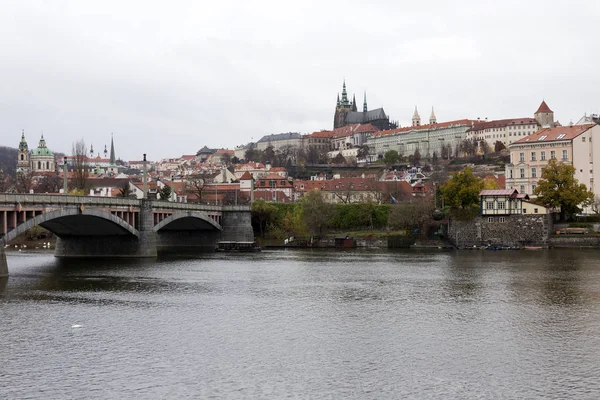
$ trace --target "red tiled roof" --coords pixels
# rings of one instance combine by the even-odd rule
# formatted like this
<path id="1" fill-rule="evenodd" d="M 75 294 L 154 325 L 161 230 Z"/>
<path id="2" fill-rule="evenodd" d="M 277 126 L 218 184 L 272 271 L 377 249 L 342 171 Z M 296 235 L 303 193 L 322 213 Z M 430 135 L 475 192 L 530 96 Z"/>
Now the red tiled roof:
<path id="1" fill-rule="evenodd" d="M 412 126 L 397 128 L 389 130 L 375 132 L 374 136 L 384 135 L 397 133 L 408 132 L 415 130 L 424 130 L 438 128 L 444 128 L 452 126 L 462 126 L 469 125 L 467 126 L 475 125 L 481 123 L 480 121 L 465 119 L 460 120 L 456 120 L 443 122 L 434 124 L 430 124 L 417 126 Z"/>
<path id="2" fill-rule="evenodd" d="M 240 182 L 242 180 L 250 180 L 252 179 L 252 175 L 247 171 L 239 178 Z"/>
<path id="3" fill-rule="evenodd" d="M 535 114 L 540 113 L 553 113 L 553 112 L 548 106 L 544 100 L 543 100 Z"/>
<path id="4" fill-rule="evenodd" d="M 305 136 L 308 136 L 318 138 L 329 138 L 333 136 L 335 132 L 331 131 L 320 131 L 318 132 L 314 132 L 308 135 Z"/>
<path id="5" fill-rule="evenodd" d="M 586 125 L 563 126 L 552 128 L 548 128 L 542 129 L 530 135 L 520 139 L 512 143 L 511 146 L 517 144 L 542 142 L 559 141 L 571 140 L 582 134 L 589 129 L 597 125 L 594 124 L 588 124 Z"/>
<path id="6" fill-rule="evenodd" d="M 359 126 L 354 132 L 358 133 L 369 132 L 375 132 L 380 130 L 380 129 L 373 125 L 369 123 L 368 124 L 364 124 Z"/>
<path id="7" fill-rule="evenodd" d="M 500 128 L 508 126 L 519 125 L 524 125 L 537 124 L 537 122 L 534 118 L 525 117 L 521 118 L 506 119 L 489 121 L 481 122 L 469 130 L 472 131 L 478 131 L 487 129 L 492 128 Z"/>

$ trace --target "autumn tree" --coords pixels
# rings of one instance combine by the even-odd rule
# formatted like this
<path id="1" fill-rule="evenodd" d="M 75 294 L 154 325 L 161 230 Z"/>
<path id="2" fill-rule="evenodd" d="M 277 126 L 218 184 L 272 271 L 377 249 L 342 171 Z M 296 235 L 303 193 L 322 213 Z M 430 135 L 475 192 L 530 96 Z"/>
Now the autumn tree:
<path id="1" fill-rule="evenodd" d="M 496 141 L 494 145 L 494 150 L 495 152 L 499 152 L 507 148 L 505 146 L 502 142 L 503 141 Z"/>
<path id="2" fill-rule="evenodd" d="M 434 210 L 434 205 L 432 201 L 422 201 L 418 202 L 406 203 L 392 205 L 388 217 L 388 226 L 395 230 L 408 230 L 421 229 L 426 222 L 432 219 L 432 217 Z"/>
<path id="3" fill-rule="evenodd" d="M 321 192 L 317 190 L 312 190 L 303 196 L 301 200 L 301 206 L 302 220 L 311 234 L 320 236 L 326 231 L 330 218 L 335 214 L 335 209 L 333 205 L 326 202 L 323 197 Z"/>
<path id="4" fill-rule="evenodd" d="M 585 184 L 579 183 L 575 177 L 575 168 L 571 165 L 562 163 L 558 163 L 556 159 L 551 159 L 543 170 L 541 178 L 538 182 L 534 192 L 537 197 L 536 201 L 542 204 L 561 208 L 561 220 L 565 220 L 566 216 L 571 216 L 581 211 L 583 208 L 592 204 L 594 200 L 594 193 L 585 186 Z"/>
<path id="5" fill-rule="evenodd" d="M 342 165 L 347 163 L 347 162 L 344 156 L 340 153 L 338 153 L 331 161 L 332 164 Z"/>
<path id="6" fill-rule="evenodd" d="M 467 166 L 464 170 L 451 174 L 451 178 L 441 185 L 440 190 L 445 206 L 451 209 L 451 211 L 455 211 L 455 217 L 462 213 L 463 210 L 472 211 L 478 206 L 480 201 L 479 194 L 483 188 L 484 184 L 481 178 L 475 176 L 471 168 Z M 471 211 L 467 215 L 471 217 Z"/>
<path id="7" fill-rule="evenodd" d="M 47 174 L 40 178 L 36 188 L 36 192 L 43 193 L 58 193 L 62 187 L 63 183 L 62 179 L 59 175 L 55 174 Z"/>
<path id="8" fill-rule="evenodd" d="M 501 188 L 497 181 L 493 179 L 484 179 L 483 182 L 483 189 L 488 190 L 494 190 L 501 189 Z"/>
<path id="9" fill-rule="evenodd" d="M 263 199 L 258 199 L 252 203 L 252 209 L 251 214 L 252 222 L 253 226 L 258 227 L 259 232 L 261 237 L 264 237 L 264 233 L 267 227 L 273 220 L 277 211 L 277 209 L 274 205 L 267 202 Z"/>

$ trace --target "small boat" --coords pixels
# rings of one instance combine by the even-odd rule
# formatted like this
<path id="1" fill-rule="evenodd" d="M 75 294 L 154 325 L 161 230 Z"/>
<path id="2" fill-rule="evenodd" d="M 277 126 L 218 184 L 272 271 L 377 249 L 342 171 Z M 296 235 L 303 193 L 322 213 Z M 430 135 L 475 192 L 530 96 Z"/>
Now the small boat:
<path id="1" fill-rule="evenodd" d="M 219 252 L 260 252 L 262 249 L 258 246 L 256 242 L 252 241 L 253 242 L 247 241 L 222 241 L 217 244 L 216 251 Z"/>
<path id="2" fill-rule="evenodd" d="M 540 250 L 543 248 L 540 246 L 524 246 L 523 249 L 528 250 Z"/>

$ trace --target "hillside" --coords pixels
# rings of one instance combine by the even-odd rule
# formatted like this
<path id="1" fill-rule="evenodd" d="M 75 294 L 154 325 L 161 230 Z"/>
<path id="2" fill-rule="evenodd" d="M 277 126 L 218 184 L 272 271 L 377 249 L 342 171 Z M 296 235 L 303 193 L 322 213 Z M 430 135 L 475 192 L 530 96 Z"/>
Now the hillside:
<path id="1" fill-rule="evenodd" d="M 18 150 L 15 148 L 0 146 L 0 168 L 5 174 L 9 175 L 14 176 L 16 165 L 17 156 Z"/>

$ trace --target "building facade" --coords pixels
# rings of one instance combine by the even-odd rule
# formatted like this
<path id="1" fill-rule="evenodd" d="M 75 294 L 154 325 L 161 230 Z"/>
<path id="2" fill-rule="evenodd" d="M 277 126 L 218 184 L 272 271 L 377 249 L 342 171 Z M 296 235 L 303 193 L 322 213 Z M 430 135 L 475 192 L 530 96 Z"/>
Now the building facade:
<path id="1" fill-rule="evenodd" d="M 466 137 L 466 132 L 478 122 L 473 120 L 464 119 L 439 123 L 424 125 L 418 125 L 384 131 L 379 131 L 374 133 L 368 138 L 366 143 L 369 148 L 371 160 L 381 158 L 388 150 L 395 150 L 402 156 L 408 156 L 414 154 L 417 149 L 422 157 L 432 157 L 435 152 L 439 158 L 443 154 L 456 154 L 456 150 L 459 145 Z"/>
<path id="2" fill-rule="evenodd" d="M 600 190 L 594 182 L 594 177 L 600 175 L 600 166 L 593 162 L 595 158 L 600 160 L 600 126 L 594 124 L 549 128 L 542 129 L 509 145 L 510 161 L 505 167 L 506 181 L 506 189 L 516 189 L 523 193 L 533 194 L 542 175 L 542 170 L 552 158 L 560 162 L 573 165 L 575 169 L 575 177 L 579 182 L 584 184 L 596 194 L 600 194 Z"/>

